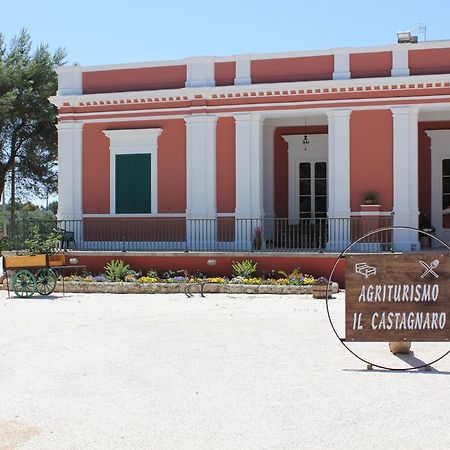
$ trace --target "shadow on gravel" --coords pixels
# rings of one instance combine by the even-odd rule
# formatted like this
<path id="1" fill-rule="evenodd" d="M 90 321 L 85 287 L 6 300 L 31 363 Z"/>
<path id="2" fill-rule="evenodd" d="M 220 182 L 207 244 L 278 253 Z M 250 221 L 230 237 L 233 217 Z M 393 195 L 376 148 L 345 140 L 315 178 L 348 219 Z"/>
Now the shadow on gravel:
<path id="1" fill-rule="evenodd" d="M 8 298 L 5 299 L 8 300 L 12 300 L 10 301 L 19 300 L 40 301 L 45 300 L 49 301 L 50 300 L 57 300 L 65 298 L 69 295 L 66 294 L 65 296 L 61 295 L 55 295 L 51 294 L 53 295 L 40 295 L 28 297 L 20 297 L 14 296 L 14 295 Z"/>
<path id="2" fill-rule="evenodd" d="M 417 369 L 413 369 L 405 371 L 406 370 L 391 370 L 376 368 L 370 370 L 364 369 L 342 369 L 342 371 L 347 372 L 367 372 L 368 374 L 373 373 L 399 374 L 423 374 L 446 375 L 450 375 L 450 371 L 440 371 L 431 366 L 431 370 L 426 370 L 425 368 Z"/>

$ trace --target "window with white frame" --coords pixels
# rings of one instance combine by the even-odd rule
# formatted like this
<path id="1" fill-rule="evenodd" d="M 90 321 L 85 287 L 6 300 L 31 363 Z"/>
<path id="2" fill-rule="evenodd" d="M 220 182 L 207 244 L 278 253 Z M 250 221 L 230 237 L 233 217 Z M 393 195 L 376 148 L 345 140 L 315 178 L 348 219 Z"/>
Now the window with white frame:
<path id="1" fill-rule="evenodd" d="M 157 200 L 157 139 L 163 129 L 158 128 L 148 129 L 104 130 L 104 134 L 110 139 L 110 214 L 154 214 L 158 213 Z"/>

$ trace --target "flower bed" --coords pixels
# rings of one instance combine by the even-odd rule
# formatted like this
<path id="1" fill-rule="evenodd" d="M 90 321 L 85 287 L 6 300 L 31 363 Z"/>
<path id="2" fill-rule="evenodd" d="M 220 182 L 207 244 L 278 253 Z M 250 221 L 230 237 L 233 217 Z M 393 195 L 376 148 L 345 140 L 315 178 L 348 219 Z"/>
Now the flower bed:
<path id="1" fill-rule="evenodd" d="M 132 293 L 184 293 L 188 287 L 191 292 L 199 292 L 201 286 L 204 293 L 257 294 L 312 294 L 312 288 L 316 282 L 323 284 L 324 278 L 316 279 L 309 275 L 304 275 L 297 269 L 291 273 L 275 272 L 266 277 L 246 276 L 239 275 L 232 277 L 209 277 L 199 274 L 192 276 L 184 272 L 183 275 L 178 275 L 174 272 L 166 272 L 160 277 L 156 271 L 149 271 L 147 275 L 142 275 L 133 271 L 129 271 L 120 282 L 111 282 L 106 275 L 73 275 L 64 278 L 66 290 L 72 292 Z M 336 294 L 339 290 L 338 283 L 332 283 L 331 292 Z M 57 290 L 62 290 L 62 283 L 58 283 Z M 280 277 L 274 279 L 274 275 Z"/>
<path id="2" fill-rule="evenodd" d="M 281 271 L 273 271 L 256 276 L 257 264 L 250 260 L 239 261 L 232 264 L 233 275 L 229 277 L 215 276 L 208 276 L 199 272 L 194 275 L 188 274 L 185 270 L 177 271 L 168 271 L 160 274 L 154 270 L 150 270 L 144 275 L 133 270 L 121 260 L 112 260 L 105 267 L 105 273 L 95 275 L 85 271 L 81 274 L 76 274 L 64 277 L 64 287 L 67 292 L 131 293 L 177 293 L 189 291 L 194 292 L 202 290 L 206 293 L 266 293 L 289 294 L 310 294 L 314 285 L 327 285 L 329 281 L 321 277 L 316 280 L 313 276 L 304 274 L 297 268 L 288 274 Z M 56 291 L 62 291 L 63 284 L 61 279 L 56 286 Z M 339 289 L 337 283 L 332 283 L 332 293 L 336 293 Z"/>
<path id="3" fill-rule="evenodd" d="M 184 293 L 188 283 L 161 283 L 157 282 L 153 283 L 108 282 L 97 282 L 65 281 L 65 292 L 82 293 L 143 293 L 147 294 L 158 293 Z M 255 284 L 219 283 L 213 283 L 205 282 L 203 289 L 203 293 L 252 294 L 311 294 L 312 290 L 312 285 Z M 191 292 L 196 294 L 200 289 L 200 284 L 196 283 L 192 283 Z M 332 293 L 337 293 L 339 288 L 337 283 L 332 283 Z M 56 292 L 62 292 L 62 282 L 57 282 Z"/>

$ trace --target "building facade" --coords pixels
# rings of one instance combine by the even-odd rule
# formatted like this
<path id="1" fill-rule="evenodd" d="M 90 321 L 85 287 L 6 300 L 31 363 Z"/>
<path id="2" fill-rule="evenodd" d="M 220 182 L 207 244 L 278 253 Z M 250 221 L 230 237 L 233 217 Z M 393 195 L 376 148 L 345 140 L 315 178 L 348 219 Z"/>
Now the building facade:
<path id="1" fill-rule="evenodd" d="M 238 250 L 284 248 L 304 236 L 322 251 L 340 251 L 356 236 L 352 224 L 357 222 L 360 233 L 385 222 L 409 227 L 434 226 L 439 237 L 450 241 L 450 164 L 450 40 L 360 48 L 344 48 L 316 51 L 219 57 L 195 57 L 174 61 L 83 67 L 60 67 L 58 94 L 50 99 L 58 108 L 59 160 L 59 219 L 83 223 L 76 235 L 80 246 L 96 239 L 115 243 L 121 239 L 106 233 L 94 239 L 99 222 L 111 229 L 120 221 L 120 235 L 127 234 L 129 243 L 139 241 L 173 242 L 168 229 L 193 250 L 231 248 Z M 389 237 L 391 248 L 402 252 L 421 249 L 417 233 L 401 229 Z M 376 206 L 365 206 L 370 193 L 376 194 Z M 382 239 L 375 239 L 375 248 L 384 249 Z M 373 226 L 363 225 L 368 217 L 374 219 Z M 138 224 L 148 223 L 138 232 Z"/>

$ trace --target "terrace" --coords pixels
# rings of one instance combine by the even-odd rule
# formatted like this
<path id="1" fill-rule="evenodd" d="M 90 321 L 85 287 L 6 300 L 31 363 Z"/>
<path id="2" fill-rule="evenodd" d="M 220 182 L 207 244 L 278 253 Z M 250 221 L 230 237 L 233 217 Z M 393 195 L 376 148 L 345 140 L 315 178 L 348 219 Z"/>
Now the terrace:
<path id="1" fill-rule="evenodd" d="M 19 249 L 24 240 L 31 236 L 32 229 L 37 226 L 41 234 L 47 234 L 58 229 L 60 236 L 60 249 L 67 250 L 104 252 L 119 251 L 148 252 L 210 252 L 233 253 L 242 252 L 299 253 L 338 253 L 345 249 L 350 243 L 372 230 L 392 225 L 392 217 L 369 217 L 360 216 L 345 219 L 331 218 L 300 219 L 295 222 L 287 218 L 239 219 L 224 217 L 213 219 L 162 218 L 86 218 L 82 220 L 30 221 L 23 220 L 16 223 L 14 236 L 10 236 L 12 248 Z M 392 232 L 387 230 L 368 237 L 353 247 L 351 251 L 367 253 L 392 250 Z"/>

